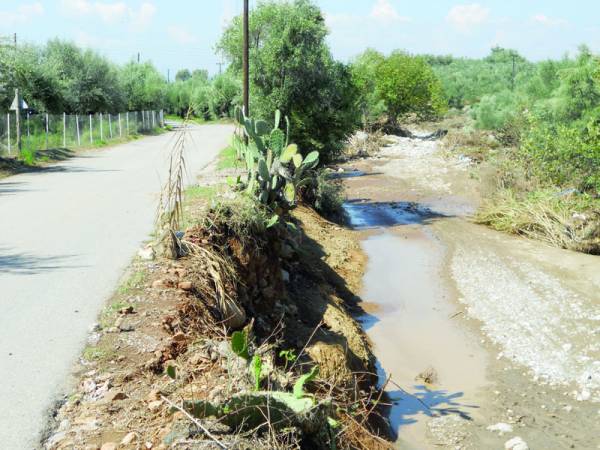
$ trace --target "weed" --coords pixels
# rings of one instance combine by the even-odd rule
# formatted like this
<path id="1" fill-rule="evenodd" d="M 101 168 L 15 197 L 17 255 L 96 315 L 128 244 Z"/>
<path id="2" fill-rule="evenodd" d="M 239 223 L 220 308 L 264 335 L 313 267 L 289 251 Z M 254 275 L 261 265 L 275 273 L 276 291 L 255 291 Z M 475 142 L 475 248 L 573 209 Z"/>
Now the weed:
<path id="1" fill-rule="evenodd" d="M 218 159 L 218 164 L 217 166 L 218 170 L 222 170 L 240 167 L 241 163 L 238 161 L 237 152 L 235 148 L 230 145 L 223 149 L 220 153 Z"/>
<path id="2" fill-rule="evenodd" d="M 140 288 L 145 279 L 146 273 L 142 270 L 138 270 L 131 275 L 118 289 L 118 293 L 122 295 L 128 294 L 132 290 Z"/>

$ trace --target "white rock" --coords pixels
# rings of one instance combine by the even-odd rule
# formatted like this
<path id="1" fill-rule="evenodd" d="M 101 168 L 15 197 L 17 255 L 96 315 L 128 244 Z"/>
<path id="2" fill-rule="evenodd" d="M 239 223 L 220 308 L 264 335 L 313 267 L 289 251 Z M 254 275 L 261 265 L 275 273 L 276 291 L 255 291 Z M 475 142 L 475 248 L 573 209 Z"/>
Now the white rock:
<path id="1" fill-rule="evenodd" d="M 143 248 L 138 251 L 138 256 L 143 260 L 148 260 L 146 261 L 154 260 L 155 258 L 155 254 L 154 249 L 150 246 L 148 246 Z"/>
<path id="2" fill-rule="evenodd" d="M 290 273 L 285 270 L 281 269 L 282 278 L 285 283 L 286 281 L 286 283 L 290 281 Z"/>
<path id="3" fill-rule="evenodd" d="M 591 397 L 591 393 L 589 390 L 585 389 L 583 389 L 580 394 L 579 392 L 576 397 L 577 402 L 578 401 L 586 401 L 590 399 Z"/>
<path id="4" fill-rule="evenodd" d="M 510 433 L 514 430 L 513 429 L 512 425 L 505 423 L 500 422 L 493 425 L 488 426 L 486 429 L 489 431 L 495 432 L 499 432 L 499 435 L 503 435 L 505 433 Z"/>
<path id="5" fill-rule="evenodd" d="M 505 443 L 504 448 L 507 450 L 529 450 L 529 448 L 525 441 L 520 437 L 516 436 Z"/>

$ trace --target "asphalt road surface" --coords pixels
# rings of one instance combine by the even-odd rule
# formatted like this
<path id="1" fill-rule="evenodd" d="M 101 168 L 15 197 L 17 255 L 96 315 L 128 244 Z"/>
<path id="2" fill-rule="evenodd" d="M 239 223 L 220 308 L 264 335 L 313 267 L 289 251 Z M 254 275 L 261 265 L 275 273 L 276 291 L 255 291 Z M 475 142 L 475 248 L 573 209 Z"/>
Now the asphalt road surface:
<path id="1" fill-rule="evenodd" d="M 37 448 L 47 411 L 67 386 L 71 367 L 84 346 L 89 327 L 95 322 L 104 301 L 112 294 L 123 272 L 141 244 L 152 231 L 160 188 L 166 177 L 169 150 L 173 142 L 174 132 L 84 154 L 44 171 L 14 176 L 0 180 L 0 408 L 0 448 L 10 450 Z M 219 151 L 228 144 L 232 129 L 230 125 L 206 125 L 192 127 L 193 143 L 187 148 L 187 163 L 190 183 L 193 174 L 216 157 Z"/>

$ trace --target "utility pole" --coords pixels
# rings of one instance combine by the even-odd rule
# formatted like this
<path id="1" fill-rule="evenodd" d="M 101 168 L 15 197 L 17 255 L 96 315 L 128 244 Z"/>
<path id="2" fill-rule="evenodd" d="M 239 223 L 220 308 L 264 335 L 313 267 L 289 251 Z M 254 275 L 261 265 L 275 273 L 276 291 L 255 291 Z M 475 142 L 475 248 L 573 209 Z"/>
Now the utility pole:
<path id="1" fill-rule="evenodd" d="M 168 69 L 167 72 L 167 82 L 169 85 L 170 81 L 170 69 Z"/>
<path id="2" fill-rule="evenodd" d="M 140 61 L 140 52 L 138 52 L 137 55 L 137 62 L 139 65 Z"/>
<path id="3" fill-rule="evenodd" d="M 17 48 L 17 33 L 14 33 L 14 47 L 16 51 Z"/>
<path id="4" fill-rule="evenodd" d="M 512 62 L 512 68 L 511 85 L 511 89 L 513 92 L 515 87 L 516 69 L 516 54 L 513 52 L 511 52 Z"/>
<path id="5" fill-rule="evenodd" d="M 219 75 L 223 74 L 222 73 L 222 67 L 224 63 L 222 62 L 218 62 L 217 64 L 219 67 Z"/>
<path id="6" fill-rule="evenodd" d="M 249 117 L 249 0 L 244 0 L 243 23 L 243 92 L 244 114 Z"/>

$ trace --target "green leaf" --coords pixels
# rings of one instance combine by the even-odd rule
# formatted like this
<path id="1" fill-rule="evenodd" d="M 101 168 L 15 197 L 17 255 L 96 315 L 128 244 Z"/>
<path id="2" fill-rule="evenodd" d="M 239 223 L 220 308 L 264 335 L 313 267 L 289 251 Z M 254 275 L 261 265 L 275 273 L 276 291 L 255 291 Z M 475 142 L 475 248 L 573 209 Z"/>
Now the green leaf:
<path id="1" fill-rule="evenodd" d="M 291 160 L 298 151 L 298 148 L 296 144 L 291 144 L 283 151 L 280 157 L 281 162 L 283 163 L 287 163 L 291 161 Z"/>
<path id="2" fill-rule="evenodd" d="M 310 372 L 301 376 L 294 385 L 293 389 L 293 393 L 295 397 L 299 399 L 305 397 L 304 387 L 306 383 L 311 381 L 317 376 L 318 372 L 318 366 L 313 366 Z"/>
<path id="3" fill-rule="evenodd" d="M 293 162 L 295 167 L 298 168 L 302 165 L 303 160 L 302 155 L 297 153 L 293 157 Z"/>
<path id="4" fill-rule="evenodd" d="M 258 163 L 258 172 L 261 179 L 266 181 L 270 179 L 269 175 L 269 171 L 265 160 L 264 159 L 260 159 Z"/>
<path id="5" fill-rule="evenodd" d="M 329 425 L 332 429 L 336 429 L 340 427 L 341 425 L 341 423 L 333 418 L 328 416 L 327 421 Z"/>
<path id="6" fill-rule="evenodd" d="M 171 365 L 169 365 L 166 370 L 166 372 L 169 377 L 174 380 L 176 379 L 176 370 L 175 366 Z"/>
<path id="7" fill-rule="evenodd" d="M 292 183 L 288 182 L 285 186 L 284 191 L 284 196 L 288 203 L 294 203 L 295 201 L 295 197 L 296 191 L 294 186 Z"/>
<path id="8" fill-rule="evenodd" d="M 280 122 L 281 118 L 281 112 L 280 110 L 276 110 L 275 112 L 274 129 L 278 129 L 279 127 Z"/>
<path id="9" fill-rule="evenodd" d="M 237 355 L 249 361 L 250 357 L 248 350 L 248 339 L 246 330 L 241 331 L 237 331 L 232 334 L 231 341 L 231 347 L 233 352 Z"/>
<path id="10" fill-rule="evenodd" d="M 260 120 L 255 123 L 255 131 L 258 136 L 262 136 L 266 135 L 270 133 L 271 129 L 269 125 L 266 121 Z"/>
<path id="11" fill-rule="evenodd" d="M 266 227 L 267 229 L 272 227 L 276 224 L 277 224 L 279 220 L 279 216 L 276 214 L 270 218 L 266 224 Z"/>
<path id="12" fill-rule="evenodd" d="M 270 139 L 270 146 L 273 151 L 275 155 L 280 156 L 285 146 L 285 136 L 282 130 L 278 129 L 271 130 Z"/>
<path id="13" fill-rule="evenodd" d="M 295 232 L 299 231 L 298 230 L 297 226 L 292 222 L 286 222 L 287 227 L 292 231 Z"/>
<path id="14" fill-rule="evenodd" d="M 303 166 L 307 168 L 314 168 L 319 162 L 319 152 L 317 151 L 313 151 L 307 155 L 303 162 Z"/>
<path id="15" fill-rule="evenodd" d="M 255 355 L 252 360 L 251 367 L 252 365 L 252 372 L 255 384 L 255 391 L 258 391 L 260 389 L 260 385 L 262 368 L 262 361 L 260 357 L 261 356 Z"/>

